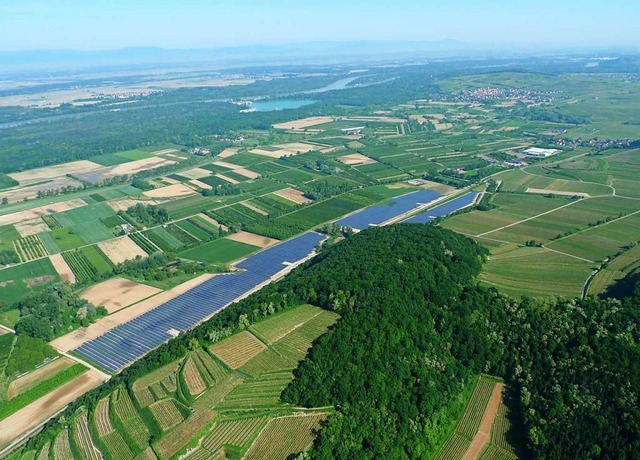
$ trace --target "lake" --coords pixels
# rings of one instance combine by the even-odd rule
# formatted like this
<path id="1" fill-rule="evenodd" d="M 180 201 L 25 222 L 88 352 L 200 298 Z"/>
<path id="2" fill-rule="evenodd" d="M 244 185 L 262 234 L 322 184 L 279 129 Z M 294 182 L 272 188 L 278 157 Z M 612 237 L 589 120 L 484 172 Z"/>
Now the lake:
<path id="1" fill-rule="evenodd" d="M 259 102 L 255 102 L 251 104 L 250 108 L 260 112 L 279 111 L 279 110 L 294 109 L 313 104 L 318 102 L 314 100 L 304 99 L 295 100 L 297 99 L 289 99 L 285 100 L 275 100 Z"/>

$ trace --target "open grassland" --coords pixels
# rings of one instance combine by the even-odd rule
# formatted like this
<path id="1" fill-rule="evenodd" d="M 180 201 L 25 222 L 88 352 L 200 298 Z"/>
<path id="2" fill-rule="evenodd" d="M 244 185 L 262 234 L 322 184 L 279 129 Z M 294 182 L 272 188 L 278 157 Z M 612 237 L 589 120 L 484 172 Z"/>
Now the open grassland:
<path id="1" fill-rule="evenodd" d="M 33 289 L 40 289 L 61 279 L 48 258 L 42 258 L 23 264 L 10 267 L 0 270 L 0 297 L 5 303 L 10 305 L 17 302 L 28 292 Z"/>

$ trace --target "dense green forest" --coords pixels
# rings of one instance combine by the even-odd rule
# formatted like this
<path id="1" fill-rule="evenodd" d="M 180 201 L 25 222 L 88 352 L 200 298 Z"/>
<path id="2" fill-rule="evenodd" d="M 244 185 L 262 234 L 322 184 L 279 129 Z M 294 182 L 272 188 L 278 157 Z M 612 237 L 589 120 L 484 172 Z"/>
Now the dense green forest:
<path id="1" fill-rule="evenodd" d="M 106 315 L 107 311 L 103 306 L 96 307 L 87 301 L 81 298 L 71 285 L 59 283 L 50 286 L 43 290 L 31 292 L 20 301 L 18 305 L 21 316 L 15 327 L 17 333 L 48 341 L 80 326 L 87 326 L 98 318 Z"/>
<path id="2" fill-rule="evenodd" d="M 284 400 L 305 406 L 334 405 L 338 411 L 322 429 L 310 454 L 310 458 L 432 458 L 465 407 L 461 396 L 477 373 L 488 372 L 502 376 L 519 396 L 529 454 L 534 458 L 637 458 L 640 454 L 640 415 L 638 407 L 640 357 L 638 324 L 640 308 L 640 291 L 622 301 L 590 298 L 582 300 L 515 301 L 475 282 L 487 251 L 469 239 L 433 225 L 398 225 L 368 229 L 326 249 L 278 283 L 272 284 L 221 312 L 203 324 L 150 353 L 99 388 L 76 400 L 68 410 L 73 411 L 83 405 L 93 407 L 99 399 L 123 383 L 130 386 L 135 379 L 187 353 L 194 343 L 210 344 L 271 314 L 307 302 L 339 312 L 343 319 L 317 341 L 307 358 L 295 372 L 296 378 L 283 393 Z M 50 428 L 29 443 L 42 446 L 67 421 L 69 412 L 49 424 Z"/>

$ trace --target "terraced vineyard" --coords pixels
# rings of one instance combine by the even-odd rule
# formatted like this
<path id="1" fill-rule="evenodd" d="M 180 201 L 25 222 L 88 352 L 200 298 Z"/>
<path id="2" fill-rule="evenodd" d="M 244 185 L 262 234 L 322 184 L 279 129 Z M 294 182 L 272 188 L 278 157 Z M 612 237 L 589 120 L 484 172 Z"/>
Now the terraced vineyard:
<path id="1" fill-rule="evenodd" d="M 87 414 L 84 410 L 75 420 L 73 427 L 73 438 L 75 443 L 78 448 L 82 458 L 89 460 L 101 460 L 102 455 L 93 442 L 89 428 L 88 418 Z"/>
<path id="2" fill-rule="evenodd" d="M 220 342 L 211 346 L 211 351 L 226 364 L 233 369 L 237 369 L 267 347 L 253 335 L 251 333 L 244 331 Z"/>
<path id="3" fill-rule="evenodd" d="M 303 416 L 294 416 L 277 418 L 270 421 L 246 454 L 245 458 L 248 460 L 285 460 L 294 454 L 301 452 L 309 448 L 313 441 L 314 437 L 314 433 L 320 426 L 320 422 L 326 418 L 329 414 L 312 414 Z"/>
<path id="4" fill-rule="evenodd" d="M 166 431 L 183 421 L 184 418 L 173 399 L 166 399 L 153 403 L 149 407 L 153 416 L 163 431 Z"/>
<path id="5" fill-rule="evenodd" d="M 448 440 L 436 458 L 438 460 L 445 460 L 462 459 L 465 453 L 471 444 L 470 440 L 456 433 L 454 433 L 452 437 Z"/>
<path id="6" fill-rule="evenodd" d="M 494 420 L 490 428 L 490 439 L 486 439 L 481 436 L 479 430 L 482 429 L 484 434 L 489 435 L 489 427 L 485 425 L 483 429 L 481 426 L 485 412 L 488 408 L 492 393 L 499 390 L 502 386 L 494 377 L 480 376 L 465 410 L 450 438 L 446 442 L 436 457 L 439 460 L 455 460 L 464 458 L 468 451 L 480 455 L 480 458 L 495 460 L 505 459 L 513 460 L 517 458 L 514 447 L 507 437 L 511 425 L 508 416 L 508 409 L 503 400 L 498 401 L 494 395 L 492 408 L 497 410 Z"/>
<path id="7" fill-rule="evenodd" d="M 59 433 L 54 442 L 53 449 L 53 458 L 56 460 L 74 460 L 74 456 L 73 456 L 69 442 L 69 434 L 68 430 L 64 430 Z"/>
<path id="8" fill-rule="evenodd" d="M 202 447 L 212 453 L 219 451 L 223 446 L 228 445 L 239 447 L 244 447 L 247 443 L 268 420 L 266 416 L 260 417 L 244 418 L 235 420 L 231 420 L 215 423 L 212 427 L 209 434 L 202 441 Z"/>
<path id="9" fill-rule="evenodd" d="M 484 412 L 492 393 L 495 383 L 494 381 L 480 378 L 476 386 L 463 416 L 456 427 L 456 432 L 471 439 L 476 435 L 482 419 Z"/>
<path id="10" fill-rule="evenodd" d="M 210 411 L 200 411 L 196 410 L 188 418 L 178 425 L 172 430 L 163 436 L 161 440 L 155 444 L 155 449 L 161 459 L 169 458 L 185 448 L 198 433 L 212 420 L 214 413 Z"/>
<path id="11" fill-rule="evenodd" d="M 150 439 L 150 432 L 137 412 L 129 395 L 126 390 L 121 388 L 116 390 L 111 396 L 111 400 L 112 406 L 116 415 L 125 429 L 128 435 L 136 444 L 139 449 L 143 449 L 147 447 Z"/>
<path id="12" fill-rule="evenodd" d="M 188 387 L 190 394 L 195 396 L 200 394 L 207 388 L 207 384 L 200 373 L 199 370 L 192 355 L 187 360 L 184 366 L 183 371 L 186 384 Z"/>
<path id="13" fill-rule="evenodd" d="M 60 432 L 41 450 L 42 458 L 71 460 L 75 458 L 94 460 L 105 458 L 109 460 L 171 459 L 189 452 L 188 458 L 223 458 L 227 454 L 237 459 L 248 453 L 248 458 L 283 458 L 307 448 L 313 439 L 313 431 L 329 414 L 294 407 L 279 400 L 282 391 L 293 378 L 293 371 L 311 343 L 338 319 L 338 315 L 310 306 L 303 306 L 265 320 L 251 327 L 261 336 L 270 338 L 273 342 L 265 343 L 247 330 L 226 338 L 211 347 L 220 357 L 201 347 L 190 351 L 183 359 L 172 362 L 134 381 L 130 390 L 120 386 L 98 401 L 94 409 L 88 412 L 83 406 L 71 418 L 68 428 Z M 13 336 L 0 336 L 0 341 L 12 342 Z M 245 363 L 234 371 L 223 359 L 234 365 Z M 288 356 L 281 355 L 277 348 L 289 349 Z M 267 457 L 267 446 L 273 446 L 273 455 Z"/>

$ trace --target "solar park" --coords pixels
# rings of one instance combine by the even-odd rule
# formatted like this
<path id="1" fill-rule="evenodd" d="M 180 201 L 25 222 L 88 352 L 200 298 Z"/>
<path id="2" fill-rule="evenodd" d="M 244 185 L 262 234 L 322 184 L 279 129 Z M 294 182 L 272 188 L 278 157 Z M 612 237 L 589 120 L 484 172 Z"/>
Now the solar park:
<path id="1" fill-rule="evenodd" d="M 109 371 L 116 372 L 176 335 L 191 328 L 282 271 L 289 264 L 297 262 L 309 255 L 325 237 L 315 232 L 308 232 L 297 237 L 259 252 L 236 265 L 242 272 L 217 276 L 170 300 L 158 307 L 132 320 L 109 331 L 103 335 L 84 344 L 74 351 L 81 356 Z"/>
<path id="2" fill-rule="evenodd" d="M 428 223 L 437 218 L 446 216 L 452 213 L 472 204 L 476 198 L 478 192 L 470 192 L 438 206 L 419 214 L 404 221 L 404 223 L 409 223 L 413 224 L 422 223 Z"/>
<path id="3" fill-rule="evenodd" d="M 364 229 L 371 225 L 379 225 L 414 209 L 421 205 L 430 203 L 442 196 L 432 190 L 421 190 L 393 198 L 389 205 L 375 205 L 346 217 L 336 222 L 339 225 L 350 227 L 356 229 Z"/>

